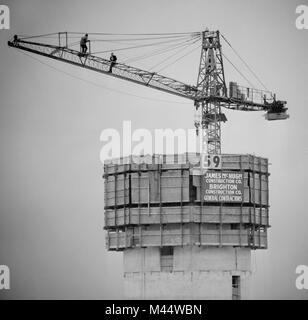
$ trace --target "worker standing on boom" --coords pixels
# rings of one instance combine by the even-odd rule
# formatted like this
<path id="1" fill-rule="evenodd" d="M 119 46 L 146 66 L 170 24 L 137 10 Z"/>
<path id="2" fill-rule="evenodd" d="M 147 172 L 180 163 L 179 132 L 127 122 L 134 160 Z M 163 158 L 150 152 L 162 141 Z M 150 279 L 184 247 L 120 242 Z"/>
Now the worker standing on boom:
<path id="1" fill-rule="evenodd" d="M 115 64 L 116 64 L 117 58 L 113 53 L 111 53 L 110 60 L 111 61 L 109 71 L 107 72 L 112 73 L 112 69 Z"/>
<path id="2" fill-rule="evenodd" d="M 86 44 L 88 43 L 86 42 L 89 42 L 88 38 L 88 34 L 86 34 L 81 38 L 80 43 L 81 53 L 84 54 L 86 54 L 88 49 Z"/>

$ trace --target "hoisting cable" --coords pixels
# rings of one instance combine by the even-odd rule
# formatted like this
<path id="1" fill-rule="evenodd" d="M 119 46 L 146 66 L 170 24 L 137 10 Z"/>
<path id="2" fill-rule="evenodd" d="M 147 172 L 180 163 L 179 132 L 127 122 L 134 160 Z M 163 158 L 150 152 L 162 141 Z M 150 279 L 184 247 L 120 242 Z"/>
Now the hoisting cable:
<path id="1" fill-rule="evenodd" d="M 224 40 L 230 47 L 237 56 L 244 64 L 256 79 L 263 87 L 265 90 L 270 92 L 270 91 L 264 84 L 252 69 L 246 62 L 233 47 L 223 34 L 221 34 L 221 35 Z"/>

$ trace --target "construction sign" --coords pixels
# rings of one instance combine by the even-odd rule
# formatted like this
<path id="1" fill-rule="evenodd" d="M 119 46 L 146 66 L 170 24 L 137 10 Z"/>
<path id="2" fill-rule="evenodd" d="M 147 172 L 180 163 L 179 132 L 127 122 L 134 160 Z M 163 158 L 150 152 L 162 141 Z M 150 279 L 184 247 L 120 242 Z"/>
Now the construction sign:
<path id="1" fill-rule="evenodd" d="M 243 173 L 228 171 L 219 171 L 221 172 L 213 171 L 207 171 L 203 177 L 204 191 L 204 201 L 211 202 L 242 202 L 244 195 L 244 175 Z"/>

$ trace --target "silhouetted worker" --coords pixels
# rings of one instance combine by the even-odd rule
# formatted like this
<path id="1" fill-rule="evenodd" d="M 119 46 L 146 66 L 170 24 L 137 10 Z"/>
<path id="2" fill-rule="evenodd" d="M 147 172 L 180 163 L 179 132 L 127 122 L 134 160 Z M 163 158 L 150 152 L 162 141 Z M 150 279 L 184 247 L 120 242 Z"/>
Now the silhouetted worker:
<path id="1" fill-rule="evenodd" d="M 110 60 L 111 61 L 109 71 L 107 72 L 112 73 L 112 69 L 115 64 L 116 64 L 117 58 L 113 53 L 111 53 Z"/>
<path id="2" fill-rule="evenodd" d="M 80 43 L 81 52 L 82 54 L 86 54 L 86 53 L 88 49 L 87 44 L 86 46 L 87 42 L 89 42 L 88 38 L 88 34 L 86 34 L 81 38 Z"/>
<path id="3" fill-rule="evenodd" d="M 19 40 L 17 35 L 14 35 L 13 42 L 14 45 L 16 46 L 17 45 Z"/>

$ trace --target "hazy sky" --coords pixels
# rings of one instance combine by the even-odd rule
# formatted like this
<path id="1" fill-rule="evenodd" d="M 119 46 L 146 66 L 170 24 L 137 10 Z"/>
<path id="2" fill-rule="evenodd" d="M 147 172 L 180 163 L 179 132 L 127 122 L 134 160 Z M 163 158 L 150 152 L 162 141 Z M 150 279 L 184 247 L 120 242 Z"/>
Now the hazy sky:
<path id="1" fill-rule="evenodd" d="M 253 153 L 270 159 L 270 209 L 269 250 L 253 252 L 254 281 L 252 287 L 252 299 L 308 298 L 308 290 L 300 291 L 295 288 L 295 269 L 297 265 L 308 264 L 307 162 L 308 158 L 307 133 L 308 108 L 307 87 L 308 66 L 307 53 L 308 30 L 297 30 L 295 24 L 297 4 L 308 4 L 307 0 L 262 1 L 134 0 L 45 1 L 33 0 L 0 1 L 11 8 L 11 30 L 0 30 L 0 149 L 0 264 L 8 265 L 11 270 L 11 291 L 0 291 L 0 298 L 86 298 L 109 299 L 122 298 L 122 254 L 107 252 L 105 248 L 105 234 L 103 228 L 103 168 L 98 156 L 102 145 L 99 139 L 102 130 L 109 127 L 121 130 L 122 120 L 131 120 L 134 128 L 146 128 L 150 130 L 157 128 L 191 128 L 193 124 L 193 105 L 189 101 L 71 66 L 41 58 L 49 64 L 73 75 L 97 83 L 100 87 L 89 84 L 47 67 L 7 46 L 7 40 L 14 34 L 41 34 L 60 31 L 134 33 L 152 33 L 202 31 L 206 28 L 221 30 L 271 90 L 275 91 L 282 100 L 287 100 L 291 119 L 279 122 L 266 122 L 260 113 L 226 112 L 229 121 L 223 127 L 223 139 L 222 148 L 224 153 Z M 164 73 L 193 85 L 197 78 L 199 52 Z M 226 63 L 226 79 L 245 83 Z M 109 90 L 104 87 L 148 98 L 144 99 Z M 149 99 L 169 100 L 178 103 L 160 102 Z"/>

